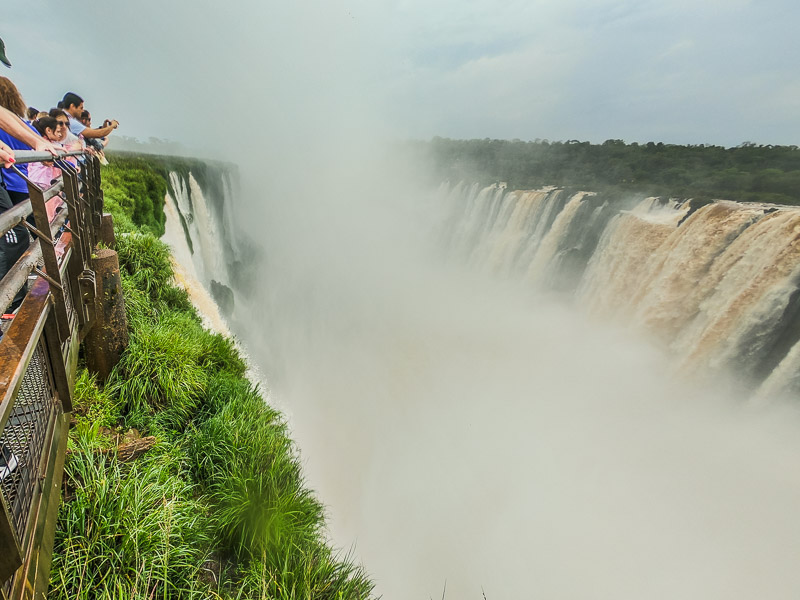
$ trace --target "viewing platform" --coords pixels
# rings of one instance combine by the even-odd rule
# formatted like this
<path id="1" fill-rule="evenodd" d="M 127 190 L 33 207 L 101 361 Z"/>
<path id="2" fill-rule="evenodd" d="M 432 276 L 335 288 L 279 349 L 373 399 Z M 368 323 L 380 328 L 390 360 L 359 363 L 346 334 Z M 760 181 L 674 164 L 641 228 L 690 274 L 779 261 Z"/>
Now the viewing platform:
<path id="1" fill-rule="evenodd" d="M 27 286 L 27 292 L 15 315 L 4 316 L 0 341 L 0 587 L 2 600 L 46 598 L 61 490 L 79 346 L 98 321 L 95 301 L 100 289 L 93 264 L 98 242 L 109 243 L 100 233 L 110 231 L 110 222 L 104 227 L 99 161 L 95 156 L 75 152 L 64 154 L 54 161 L 63 176 L 46 191 L 27 179 L 30 199 L 0 214 L 0 236 L 24 226 L 31 234 L 31 244 L 0 282 L 0 311 L 7 312 L 16 295 Z M 17 164 L 53 160 L 47 153 L 17 151 Z"/>

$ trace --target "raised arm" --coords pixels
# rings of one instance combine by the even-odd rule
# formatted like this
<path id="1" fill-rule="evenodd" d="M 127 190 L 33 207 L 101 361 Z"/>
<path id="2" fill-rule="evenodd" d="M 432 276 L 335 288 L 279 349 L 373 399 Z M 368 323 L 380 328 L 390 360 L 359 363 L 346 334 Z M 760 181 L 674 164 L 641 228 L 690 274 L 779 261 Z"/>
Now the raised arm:
<path id="1" fill-rule="evenodd" d="M 3 107 L 0 107 L 0 128 L 27 145 L 38 151 L 47 151 L 57 157 L 57 150 L 54 145 L 38 135 L 31 129 L 17 116 Z"/>
<path id="2" fill-rule="evenodd" d="M 93 128 L 87 127 L 82 130 L 81 133 L 85 138 L 101 138 L 105 137 L 118 127 L 118 123 L 116 120 L 112 120 L 110 125 L 100 128 Z"/>

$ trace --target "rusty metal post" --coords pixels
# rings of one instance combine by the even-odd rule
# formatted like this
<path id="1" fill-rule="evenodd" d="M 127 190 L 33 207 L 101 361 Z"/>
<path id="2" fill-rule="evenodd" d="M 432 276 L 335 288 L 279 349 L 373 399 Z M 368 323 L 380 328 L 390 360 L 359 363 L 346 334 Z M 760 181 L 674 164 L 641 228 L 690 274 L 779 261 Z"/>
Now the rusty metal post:
<path id="1" fill-rule="evenodd" d="M 108 248 L 115 249 L 116 243 L 115 235 L 113 225 L 113 216 L 109 213 L 103 214 L 101 223 L 97 237 L 98 243 L 102 243 Z"/>
<path id="2" fill-rule="evenodd" d="M 28 188 L 33 213 L 39 237 L 45 269 L 50 285 L 50 290 L 53 295 L 60 341 L 68 339 L 71 334 L 66 309 L 60 271 L 45 205 L 44 193 L 36 186 L 29 183 Z"/>
<path id="3" fill-rule="evenodd" d="M 73 238 L 77 238 L 77 245 L 84 268 L 88 268 L 93 245 L 91 224 L 86 221 L 85 201 L 81 197 L 79 191 L 79 181 L 77 171 L 72 165 L 65 161 L 56 161 L 57 166 L 61 167 L 64 184 L 64 191 L 68 208 L 70 228 L 73 234 Z"/>
<path id="4" fill-rule="evenodd" d="M 100 381 L 105 381 L 113 368 L 119 361 L 121 354 L 128 344 L 127 320 L 122 292 L 118 256 L 116 252 L 110 249 L 99 249 L 91 262 L 97 278 L 97 293 L 95 299 L 95 308 L 96 318 L 94 324 L 87 334 L 84 347 L 87 367 L 90 371 L 97 374 Z"/>
<path id="5" fill-rule="evenodd" d="M 89 156 L 87 161 L 88 171 L 88 175 L 90 183 L 93 210 L 95 219 L 96 228 L 100 229 L 103 216 L 104 204 L 104 200 L 101 187 L 100 164 L 99 158 L 95 156 Z"/>

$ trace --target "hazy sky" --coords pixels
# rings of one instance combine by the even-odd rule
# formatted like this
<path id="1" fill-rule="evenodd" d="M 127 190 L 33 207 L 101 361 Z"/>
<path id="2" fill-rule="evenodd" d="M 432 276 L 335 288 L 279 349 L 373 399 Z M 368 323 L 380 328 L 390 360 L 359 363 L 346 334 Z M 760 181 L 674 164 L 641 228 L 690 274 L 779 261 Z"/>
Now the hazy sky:
<path id="1" fill-rule="evenodd" d="M 205 146 L 220 138 L 225 148 L 235 148 L 241 135 L 266 142 L 292 136 L 347 135 L 370 131 L 385 137 L 521 138 L 647 141 L 735 145 L 747 140 L 767 144 L 800 144 L 800 53 L 796 30 L 800 17 L 800 4 L 793 0 L 460 0 L 309 0 L 295 3 L 183 1 L 94 2 L 79 3 L 29 2 L 5 6 L 0 31 L 14 68 L 2 72 L 17 82 L 29 104 L 48 109 L 68 89 L 83 95 L 96 118 L 115 117 L 123 124 L 120 133 L 145 138 L 151 135 Z"/>

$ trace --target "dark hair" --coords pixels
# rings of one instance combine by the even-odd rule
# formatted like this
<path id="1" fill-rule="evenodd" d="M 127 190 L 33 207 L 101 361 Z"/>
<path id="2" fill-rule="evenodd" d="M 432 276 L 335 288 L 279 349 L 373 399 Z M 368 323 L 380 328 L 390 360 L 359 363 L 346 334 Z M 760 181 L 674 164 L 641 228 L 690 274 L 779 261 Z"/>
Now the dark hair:
<path id="1" fill-rule="evenodd" d="M 57 108 L 51 108 L 49 112 L 49 116 L 53 118 L 56 118 L 60 116 L 65 116 L 69 117 L 69 116 L 63 109 Z"/>
<path id="2" fill-rule="evenodd" d="M 34 127 L 42 137 L 46 137 L 45 134 L 45 130 L 48 128 L 54 131 L 58 128 L 58 122 L 53 116 L 49 116 L 38 119 L 32 123 Z"/>
<path id="3" fill-rule="evenodd" d="M 27 116 L 28 120 L 34 120 L 38 114 L 39 110 L 33 107 L 28 107 L 27 110 Z"/>
<path id="4" fill-rule="evenodd" d="M 83 103 L 83 99 L 76 94 L 72 92 L 68 92 L 63 96 L 62 102 L 63 108 L 68 109 L 72 106 L 76 107 Z"/>
<path id="5" fill-rule="evenodd" d="M 85 110 L 81 112 L 80 118 L 81 120 L 86 119 L 88 119 L 90 116 L 90 112 L 86 110 Z"/>
<path id="6" fill-rule="evenodd" d="M 0 77 L 0 106 L 7 109 L 19 117 L 24 117 L 26 109 L 24 102 L 15 84 L 5 77 Z"/>
<path id="7" fill-rule="evenodd" d="M 62 101 L 58 101 L 60 102 L 57 102 L 57 108 L 62 109 L 64 108 L 63 102 Z"/>

